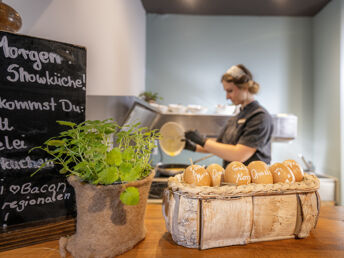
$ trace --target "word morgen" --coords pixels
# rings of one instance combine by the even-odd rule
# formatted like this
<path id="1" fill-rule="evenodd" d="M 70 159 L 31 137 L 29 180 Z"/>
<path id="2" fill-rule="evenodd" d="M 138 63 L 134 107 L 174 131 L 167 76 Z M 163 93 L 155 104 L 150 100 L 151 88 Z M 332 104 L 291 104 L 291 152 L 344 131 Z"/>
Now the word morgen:
<path id="1" fill-rule="evenodd" d="M 15 59 L 19 57 L 23 58 L 23 59 L 32 61 L 33 63 L 33 68 L 36 70 L 41 70 L 42 68 L 42 63 L 52 63 L 61 64 L 62 62 L 62 57 L 55 53 L 43 51 L 38 52 L 38 51 L 24 49 L 22 48 L 17 49 L 19 48 L 13 46 L 9 46 L 7 36 L 3 36 L 1 39 L 0 44 L 0 48 L 2 48 L 4 56 L 7 58 Z"/>

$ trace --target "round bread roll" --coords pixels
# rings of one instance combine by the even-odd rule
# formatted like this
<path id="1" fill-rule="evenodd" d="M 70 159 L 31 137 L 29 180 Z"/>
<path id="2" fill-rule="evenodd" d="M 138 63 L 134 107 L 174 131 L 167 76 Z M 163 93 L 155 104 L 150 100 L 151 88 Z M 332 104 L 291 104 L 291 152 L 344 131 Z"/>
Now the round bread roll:
<path id="1" fill-rule="evenodd" d="M 224 168 L 218 164 L 214 164 L 216 163 L 209 165 L 206 170 L 210 176 L 211 180 L 211 186 L 220 186 L 221 184 L 221 179 L 224 172 Z"/>
<path id="2" fill-rule="evenodd" d="M 225 170 L 224 179 L 225 182 L 232 183 L 237 185 L 241 185 L 250 184 L 251 182 L 251 177 L 247 168 L 243 163 L 236 161 L 234 161 L 227 165 L 227 166 Z"/>
<path id="3" fill-rule="evenodd" d="M 190 165 L 185 169 L 184 176 L 184 182 L 192 185 L 199 186 L 210 186 L 211 184 L 211 180 L 210 176 L 203 166 L 197 165 Z"/>
<path id="4" fill-rule="evenodd" d="M 270 166 L 269 169 L 273 177 L 273 183 L 280 183 L 278 182 L 285 183 L 294 183 L 295 181 L 295 177 L 290 168 L 281 163 L 279 163 L 277 162 Z"/>
<path id="5" fill-rule="evenodd" d="M 284 163 L 283 164 L 290 168 L 293 173 L 295 177 L 295 181 L 298 182 L 302 181 L 304 177 L 304 173 L 302 167 L 294 160 L 286 160 L 282 162 Z"/>
<path id="6" fill-rule="evenodd" d="M 247 167 L 250 173 L 252 181 L 252 183 L 261 184 L 273 184 L 273 177 L 266 163 L 262 161 L 253 161 L 249 163 L 248 167 Z"/>

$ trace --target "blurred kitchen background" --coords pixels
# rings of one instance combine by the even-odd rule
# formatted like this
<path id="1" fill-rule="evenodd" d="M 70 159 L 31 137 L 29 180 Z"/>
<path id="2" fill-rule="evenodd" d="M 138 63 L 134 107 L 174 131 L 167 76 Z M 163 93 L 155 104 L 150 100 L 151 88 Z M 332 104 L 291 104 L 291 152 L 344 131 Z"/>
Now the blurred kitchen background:
<path id="1" fill-rule="evenodd" d="M 297 136 L 292 141 L 274 142 L 272 146 L 272 162 L 294 159 L 307 169 L 299 154 L 304 155 L 307 164 L 311 161 L 317 174 L 326 174 L 338 179 L 338 186 L 344 184 L 344 0 L 240 0 L 181 0 L 175 1 L 159 0 L 104 0 L 100 1 L 82 0 L 3 0 L 19 12 L 24 23 L 19 33 L 85 46 L 87 50 L 87 96 L 86 119 L 117 118 L 123 122 L 140 93 L 147 91 L 157 92 L 163 99 L 157 102 L 161 104 L 201 105 L 208 109 L 207 114 L 214 114 L 215 106 L 226 104 L 225 95 L 220 82 L 221 75 L 232 65 L 242 63 L 252 71 L 254 78 L 262 87 L 257 99 L 272 114 L 287 113 L 297 116 Z M 177 157 L 162 156 L 156 151 L 153 161 L 157 162 L 162 159 L 164 163 L 184 163 L 198 158 L 202 155 L 184 151 Z M 336 202 L 344 205 L 344 191 L 337 188 Z M 206 161 L 221 163 L 214 157 Z"/>

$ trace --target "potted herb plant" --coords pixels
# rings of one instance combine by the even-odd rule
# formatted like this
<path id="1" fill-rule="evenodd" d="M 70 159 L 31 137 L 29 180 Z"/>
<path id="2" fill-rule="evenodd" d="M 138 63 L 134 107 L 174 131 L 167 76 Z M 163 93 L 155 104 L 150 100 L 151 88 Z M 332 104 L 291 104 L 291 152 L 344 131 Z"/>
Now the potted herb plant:
<path id="1" fill-rule="evenodd" d="M 143 92 L 138 96 L 147 102 L 150 103 L 156 103 L 157 100 L 162 100 L 164 99 L 157 94 L 159 93 L 148 91 L 144 91 L 146 92 Z"/>
<path id="2" fill-rule="evenodd" d="M 66 175 L 70 184 L 74 187 L 76 198 L 77 216 L 76 233 L 70 237 L 64 237 L 60 239 L 60 253 L 63 258 L 68 250 L 74 257 L 112 257 L 120 254 L 130 249 L 145 237 L 144 218 L 146 203 L 151 183 L 154 176 L 154 172 L 150 164 L 150 155 L 158 135 L 156 131 L 149 131 L 145 128 L 139 128 L 138 124 L 127 126 L 122 128 L 111 120 L 96 121 L 86 121 L 78 125 L 72 122 L 56 121 L 63 126 L 69 126 L 68 130 L 62 132 L 57 136 L 48 140 L 41 146 L 34 148 L 43 150 L 52 156 L 51 161 L 60 166 L 59 172 Z"/>

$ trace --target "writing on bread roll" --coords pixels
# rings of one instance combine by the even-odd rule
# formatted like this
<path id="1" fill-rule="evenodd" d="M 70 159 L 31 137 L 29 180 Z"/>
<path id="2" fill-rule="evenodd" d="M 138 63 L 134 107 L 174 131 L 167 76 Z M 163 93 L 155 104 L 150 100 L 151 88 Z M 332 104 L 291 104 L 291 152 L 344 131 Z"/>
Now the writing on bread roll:
<path id="1" fill-rule="evenodd" d="M 221 182 L 222 176 L 224 172 L 224 168 L 218 164 L 214 164 L 216 163 L 209 165 L 206 169 L 211 179 L 211 186 L 220 186 L 221 184 Z"/>
<path id="2" fill-rule="evenodd" d="M 251 177 L 252 183 L 261 184 L 273 184 L 273 177 L 270 171 L 268 166 L 265 162 L 261 161 L 251 161 L 247 167 L 250 173 Z"/>
<path id="3" fill-rule="evenodd" d="M 273 177 L 273 183 L 294 183 L 295 181 L 295 177 L 290 168 L 285 165 L 282 163 L 277 162 L 275 163 L 269 167 L 269 169 Z"/>
<path id="4" fill-rule="evenodd" d="M 184 172 L 184 182 L 195 186 L 210 186 L 211 184 L 211 180 L 210 176 L 204 167 L 199 165 L 191 165 L 187 167 Z"/>
<path id="5" fill-rule="evenodd" d="M 242 163 L 237 161 L 233 161 L 226 166 L 224 177 L 224 181 L 230 183 L 238 185 L 243 185 L 252 183 L 251 182 L 251 177 L 249 172 L 246 166 Z"/>
<path id="6" fill-rule="evenodd" d="M 295 177 L 295 181 L 298 182 L 302 181 L 304 177 L 304 173 L 302 167 L 294 160 L 287 160 L 283 161 L 283 164 L 290 168 Z"/>

